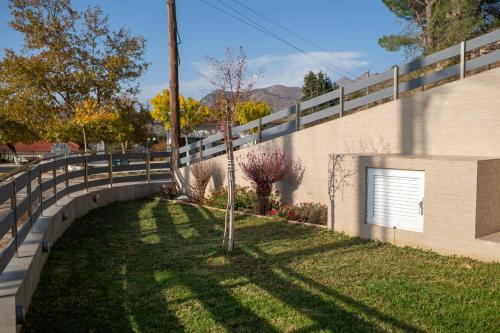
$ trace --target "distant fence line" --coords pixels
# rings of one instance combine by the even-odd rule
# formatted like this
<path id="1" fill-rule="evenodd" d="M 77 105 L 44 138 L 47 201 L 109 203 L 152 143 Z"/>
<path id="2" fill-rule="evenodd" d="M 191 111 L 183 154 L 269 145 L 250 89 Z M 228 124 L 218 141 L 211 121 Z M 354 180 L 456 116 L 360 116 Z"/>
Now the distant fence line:
<path id="1" fill-rule="evenodd" d="M 26 237 L 37 218 L 43 215 L 44 210 L 57 203 L 58 199 L 77 191 L 86 190 L 93 187 L 104 186 L 112 187 L 114 183 L 135 182 L 148 182 L 158 180 L 168 181 L 172 179 L 169 151 L 148 151 L 144 152 L 88 154 L 76 154 L 52 157 L 37 164 L 33 163 L 24 166 L 21 170 L 17 170 L 1 177 L 0 182 L 0 208 L 4 208 L 0 215 L 0 241 L 11 231 L 9 242 L 2 248 L 0 245 L 0 273 L 1 273 Z M 128 174 L 122 172 L 135 172 L 139 174 Z"/>
<path id="2" fill-rule="evenodd" d="M 471 71 L 500 62 L 500 51 L 497 46 L 500 39 L 500 29 L 491 32 L 424 57 L 420 57 L 399 66 L 393 66 L 392 70 L 374 75 L 305 101 L 258 119 L 233 128 L 233 134 L 240 137 L 233 141 L 233 147 L 237 148 L 252 143 L 258 143 L 269 140 L 300 130 L 301 126 L 311 125 L 334 116 L 343 117 L 346 112 L 355 110 L 365 106 L 386 100 L 397 100 L 400 94 L 454 77 L 463 79 L 467 71 Z M 225 152 L 225 146 L 222 142 L 224 133 L 220 132 L 206 138 L 179 148 L 179 153 L 186 155 L 179 160 L 182 166 L 192 161 L 209 158 Z M 467 59 L 467 53 L 472 56 L 471 52 L 490 44 L 494 44 L 491 52 Z M 432 65 L 436 65 L 443 62 L 449 62 L 444 64 L 445 68 L 440 68 L 420 76 L 419 72 Z M 320 108 L 327 103 L 335 104 L 317 111 L 311 108 Z"/>

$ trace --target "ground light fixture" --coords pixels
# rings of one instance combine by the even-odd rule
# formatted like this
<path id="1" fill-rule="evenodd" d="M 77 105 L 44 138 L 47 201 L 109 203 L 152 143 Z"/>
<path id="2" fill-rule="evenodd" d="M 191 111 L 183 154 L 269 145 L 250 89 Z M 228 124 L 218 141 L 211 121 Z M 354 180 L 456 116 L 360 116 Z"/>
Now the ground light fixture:
<path id="1" fill-rule="evenodd" d="M 50 250 L 50 242 L 47 240 L 42 240 L 42 252 L 44 253 L 48 253 Z"/>
<path id="2" fill-rule="evenodd" d="M 19 324 L 23 324 L 25 319 L 25 315 L 24 306 L 20 304 L 16 304 L 15 311 L 16 319 L 16 323 Z"/>

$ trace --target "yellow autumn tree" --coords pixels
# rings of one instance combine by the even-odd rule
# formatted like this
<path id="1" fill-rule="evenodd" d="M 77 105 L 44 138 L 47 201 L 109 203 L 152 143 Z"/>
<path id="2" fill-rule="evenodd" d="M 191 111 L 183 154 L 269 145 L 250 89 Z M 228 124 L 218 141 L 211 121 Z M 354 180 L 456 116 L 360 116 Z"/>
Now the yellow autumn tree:
<path id="1" fill-rule="evenodd" d="M 236 108 L 236 121 L 238 125 L 242 125 L 249 122 L 265 116 L 270 114 L 270 108 L 267 102 L 261 101 L 248 100 L 248 101 L 241 103 L 240 102 Z M 255 132 L 255 129 L 249 131 L 251 132 Z"/>
<path id="2" fill-rule="evenodd" d="M 180 124 L 181 130 L 185 138 L 187 145 L 188 141 L 188 135 L 196 130 L 201 125 L 207 122 L 210 116 L 210 111 L 208 107 L 204 105 L 202 105 L 200 101 L 191 97 L 184 98 L 181 94 L 179 98 L 180 102 Z M 159 93 L 150 100 L 153 107 L 151 114 L 153 118 L 163 123 L 166 129 L 170 129 L 170 94 L 168 89 L 164 89 L 161 93 Z"/>
<path id="3" fill-rule="evenodd" d="M 83 136 L 84 142 L 84 151 L 87 152 L 87 136 L 89 128 L 104 128 L 112 122 L 117 120 L 118 116 L 113 110 L 112 105 L 99 105 L 96 99 L 92 98 L 87 98 L 81 103 L 76 106 L 75 111 L 75 115 L 74 120 L 75 124 L 81 128 Z"/>

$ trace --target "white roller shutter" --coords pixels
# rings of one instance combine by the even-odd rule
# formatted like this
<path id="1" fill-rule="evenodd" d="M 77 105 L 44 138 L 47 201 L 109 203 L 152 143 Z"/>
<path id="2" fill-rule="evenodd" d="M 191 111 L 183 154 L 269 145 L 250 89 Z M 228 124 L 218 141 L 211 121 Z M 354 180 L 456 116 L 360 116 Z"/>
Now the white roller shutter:
<path id="1" fill-rule="evenodd" d="M 368 168 L 367 173 L 367 223 L 380 225 L 402 229 L 423 232 L 423 207 L 425 175 L 424 171 L 403 170 L 372 168 Z"/>

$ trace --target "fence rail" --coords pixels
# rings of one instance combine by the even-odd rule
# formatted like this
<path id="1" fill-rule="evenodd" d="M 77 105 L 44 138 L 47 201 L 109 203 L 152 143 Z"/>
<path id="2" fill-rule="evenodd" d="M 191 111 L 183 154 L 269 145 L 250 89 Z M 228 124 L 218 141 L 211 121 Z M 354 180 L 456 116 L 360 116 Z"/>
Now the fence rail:
<path id="1" fill-rule="evenodd" d="M 366 78 L 324 94 L 302 102 L 287 108 L 234 128 L 232 133 L 237 137 L 233 142 L 233 147 L 237 148 L 250 143 L 258 143 L 294 132 L 307 125 L 311 126 L 315 123 L 336 116 L 342 117 L 346 113 L 374 103 L 381 103 L 385 101 L 398 99 L 399 95 L 427 85 L 454 78 L 464 78 L 467 72 L 498 63 L 500 59 L 500 51 L 498 47 L 500 36 L 500 29 L 491 32 L 424 57 L 420 57 L 399 66 L 394 66 L 391 70 Z M 209 158 L 224 152 L 223 133 L 220 132 L 206 138 L 179 148 L 179 153 L 186 155 L 180 159 L 182 165 L 196 160 Z M 430 66 L 439 64 L 446 67 L 438 67 L 427 73 L 420 73 Z M 486 55 L 476 51 L 480 48 L 492 44 Z M 326 103 L 331 103 L 327 107 L 321 108 Z M 320 108 L 316 110 L 311 108 Z"/>
<path id="2" fill-rule="evenodd" d="M 44 211 L 65 196 L 77 191 L 87 190 L 97 186 L 107 186 L 112 187 L 114 183 L 163 180 L 168 181 L 172 180 L 172 176 L 169 151 L 148 151 L 140 153 L 135 152 L 123 153 L 111 153 L 59 156 L 42 161 L 38 164 L 28 164 L 21 169 L 4 176 L 0 181 L 0 274 L 4 269 L 28 234 L 33 224 L 38 217 L 42 216 Z M 7 243 L 5 240 L 10 230 L 10 238 Z"/>

